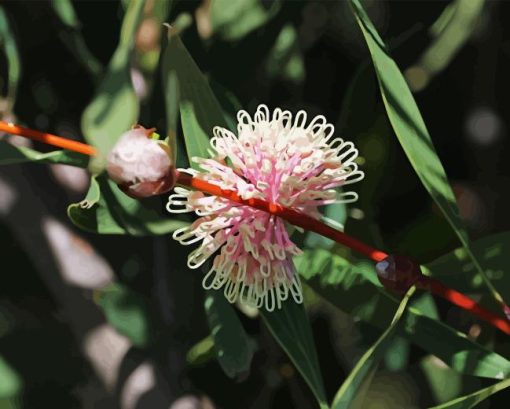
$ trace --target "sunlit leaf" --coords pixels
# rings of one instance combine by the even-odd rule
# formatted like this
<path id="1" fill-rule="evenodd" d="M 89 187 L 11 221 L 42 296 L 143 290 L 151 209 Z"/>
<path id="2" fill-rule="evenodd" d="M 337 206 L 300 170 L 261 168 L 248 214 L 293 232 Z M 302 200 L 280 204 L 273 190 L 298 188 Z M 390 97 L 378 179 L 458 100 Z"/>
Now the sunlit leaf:
<path id="1" fill-rule="evenodd" d="M 176 107 L 179 107 L 180 116 L 188 157 L 192 166 L 197 166 L 190 161 L 193 156 L 208 157 L 209 140 L 212 136 L 214 126 L 226 127 L 225 119 L 219 103 L 210 88 L 205 78 L 184 46 L 176 31 L 169 27 L 168 32 L 168 40 L 163 55 L 163 75 L 168 123 L 169 128 L 176 127 L 177 122 Z"/>
<path id="2" fill-rule="evenodd" d="M 86 198 L 81 202 L 70 205 L 68 209 L 68 215 L 73 223 L 82 229 L 91 232 L 101 234 L 124 234 L 138 236 L 158 235 L 171 233 L 177 229 L 185 226 L 189 223 L 168 216 L 162 209 L 158 211 L 147 205 L 152 200 L 141 201 L 130 198 L 117 187 L 106 175 L 102 174 L 97 179 L 93 176 Z M 152 204 L 160 199 L 155 198 Z"/>
<path id="3" fill-rule="evenodd" d="M 246 333 L 232 305 L 228 303 L 222 292 L 212 290 L 207 292 L 205 303 L 205 309 L 219 364 L 227 375 L 232 378 L 241 377 L 249 372 L 252 358 L 256 348 L 255 342 Z"/>
<path id="4" fill-rule="evenodd" d="M 434 407 L 429 409 L 469 409 L 475 407 L 479 403 L 483 401 L 492 395 L 510 386 L 510 379 L 506 379 L 502 381 L 491 386 L 461 397 Z"/>
<path id="5" fill-rule="evenodd" d="M 301 275 L 306 278 L 315 291 L 341 310 L 378 328 L 386 329 L 384 323 L 391 320 L 391 312 L 397 308 L 398 301 L 377 284 L 377 278 L 374 270 L 362 269 L 341 257 L 323 249 L 306 250 L 303 255 L 295 257 L 296 267 Z M 499 379 L 510 374 L 510 361 L 503 357 L 470 340 L 464 335 L 437 320 L 430 318 L 416 308 L 410 307 L 405 312 L 402 318 L 403 325 L 398 334 L 423 349 L 437 356 L 458 372 L 483 377 Z"/>
<path id="6" fill-rule="evenodd" d="M 263 25 L 275 15 L 279 9 L 280 5 L 279 1 L 272 2 L 266 7 L 261 0 L 238 0 L 234 1 L 226 0 L 213 0 L 209 11 L 208 9 L 209 16 L 203 16 L 210 19 L 211 31 L 224 39 L 233 41 L 240 39 L 250 32 Z"/>
<path id="7" fill-rule="evenodd" d="M 296 303 L 291 299 L 283 303 L 282 308 L 271 312 L 261 309 L 260 313 L 273 336 L 278 342 L 301 374 L 313 392 L 321 408 L 328 408 L 325 393 L 323 381 L 319 365 L 311 328 L 309 322 L 306 312 L 303 305 Z"/>
<path id="8" fill-rule="evenodd" d="M 215 344 L 214 340 L 212 336 L 208 336 L 203 339 L 190 348 L 186 355 L 186 360 L 188 364 L 193 365 L 200 365 L 212 359 L 217 356 L 215 348 Z"/>
<path id="9" fill-rule="evenodd" d="M 401 325 L 401 318 L 406 308 L 410 298 L 415 291 L 413 286 L 408 292 L 400 303 L 391 323 L 379 338 L 376 343 L 365 352 L 342 385 L 335 396 L 331 408 L 334 409 L 351 409 L 363 407 L 364 391 L 374 374 L 387 349 L 390 345 L 397 333 L 398 326 Z"/>
<path id="10" fill-rule="evenodd" d="M 137 122 L 139 110 L 139 104 L 132 84 L 130 71 L 131 65 L 131 58 L 135 34 L 141 20 L 145 0 L 131 0 L 122 24 L 119 44 L 108 66 L 106 74 L 97 91 L 95 96 L 83 113 L 81 125 L 86 141 L 98 148 L 99 156 L 93 159 L 90 166 L 93 173 L 98 173 L 105 167 L 105 157 L 122 133 L 128 130 Z"/>

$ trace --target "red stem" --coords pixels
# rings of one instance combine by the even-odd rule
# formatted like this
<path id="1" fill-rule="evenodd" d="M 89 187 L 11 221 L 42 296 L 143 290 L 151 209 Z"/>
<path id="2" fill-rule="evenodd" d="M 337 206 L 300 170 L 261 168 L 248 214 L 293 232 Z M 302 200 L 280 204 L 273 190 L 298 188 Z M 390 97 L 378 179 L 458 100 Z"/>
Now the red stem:
<path id="1" fill-rule="evenodd" d="M 490 324 L 510 336 L 510 324 L 508 320 L 503 319 L 494 313 L 482 307 L 475 301 L 469 297 L 455 290 L 448 287 L 434 279 L 423 275 L 416 284 L 418 288 L 432 293 L 445 299 L 451 303 L 490 323 Z"/>
<path id="2" fill-rule="evenodd" d="M 250 206 L 277 216 L 292 224 L 325 236 L 362 254 L 377 262 L 387 258 L 387 254 L 370 246 L 307 215 L 290 208 L 285 207 L 277 203 L 273 203 L 258 199 L 243 199 L 234 191 L 222 189 L 217 186 L 183 173 L 178 173 L 178 183 L 204 192 L 213 195 L 222 197 L 240 204 Z M 428 291 L 447 300 L 452 303 L 486 321 L 496 328 L 510 335 L 510 323 L 488 310 L 478 305 L 475 301 L 459 292 L 449 288 L 437 281 L 429 277 L 423 276 L 417 284 L 418 288 Z M 0 131 L 14 134 L 90 156 L 94 156 L 98 153 L 95 148 L 89 145 L 50 134 L 41 132 L 2 121 L 0 121 Z"/>
<path id="3" fill-rule="evenodd" d="M 2 121 L 0 121 L 0 131 L 21 136 L 51 145 L 90 156 L 95 156 L 97 153 L 96 149 L 92 146 L 79 142 L 51 134 L 38 131 Z"/>
<path id="4" fill-rule="evenodd" d="M 215 185 L 180 172 L 177 178 L 177 183 L 196 189 L 209 194 L 222 197 L 240 204 L 256 208 L 277 216 L 287 221 L 292 224 L 325 236 L 356 251 L 377 262 L 381 261 L 389 255 L 368 245 L 342 232 L 330 227 L 316 219 L 290 208 L 287 208 L 277 203 L 268 202 L 263 200 L 254 198 L 250 199 L 242 199 L 235 191 L 222 189 Z"/>

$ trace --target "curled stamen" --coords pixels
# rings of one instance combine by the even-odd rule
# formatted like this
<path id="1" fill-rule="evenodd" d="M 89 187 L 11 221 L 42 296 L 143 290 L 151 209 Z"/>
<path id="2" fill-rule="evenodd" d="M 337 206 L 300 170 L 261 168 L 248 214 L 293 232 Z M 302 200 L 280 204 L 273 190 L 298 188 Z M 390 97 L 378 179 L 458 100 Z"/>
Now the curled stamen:
<path id="1" fill-rule="evenodd" d="M 212 267 L 207 274 L 203 284 L 209 288 L 223 288 L 226 298 L 232 302 L 238 300 L 270 310 L 280 307 L 290 294 L 298 302 L 302 302 L 301 287 L 292 262 L 292 257 L 302 251 L 292 242 L 280 216 L 289 210 L 280 205 L 299 207 L 299 213 L 318 223 L 311 215 L 319 217 L 318 206 L 340 202 L 353 202 L 358 196 L 353 192 L 337 193 L 336 188 L 361 179 L 363 174 L 353 162 L 358 153 L 353 144 L 333 137 L 333 126 L 327 122 L 324 116 L 317 116 L 308 122 L 306 111 L 299 111 L 293 118 L 290 112 L 277 109 L 272 113 L 262 104 L 252 117 L 245 110 L 238 113 L 238 135 L 215 126 L 211 147 L 217 158 L 193 158 L 203 171 L 194 175 L 193 181 L 200 190 L 200 182 L 213 184 L 221 191 L 220 196 L 227 196 L 239 204 L 226 203 L 220 198 L 195 197 L 189 192 L 178 192 L 182 195 L 169 198 L 169 211 L 185 211 L 192 208 L 198 216 L 209 218 L 193 230 L 175 234 L 175 238 L 185 243 L 192 243 L 188 235 L 194 233 L 202 245 L 189 255 L 189 267 L 196 268 L 217 251 Z M 210 239 L 223 229 L 228 237 L 223 242 Z M 181 204 L 183 195 L 187 198 L 186 205 Z M 268 217 L 266 211 L 275 215 Z"/>

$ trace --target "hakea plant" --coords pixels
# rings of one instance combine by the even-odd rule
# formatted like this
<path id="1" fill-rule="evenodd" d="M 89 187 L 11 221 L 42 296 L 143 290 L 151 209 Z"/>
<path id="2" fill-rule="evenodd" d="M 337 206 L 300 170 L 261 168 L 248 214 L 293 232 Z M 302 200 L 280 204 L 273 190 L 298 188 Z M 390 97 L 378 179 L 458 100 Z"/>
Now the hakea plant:
<path id="1" fill-rule="evenodd" d="M 211 158 L 191 158 L 202 170 L 180 169 L 196 178 L 235 192 L 244 200 L 254 198 L 292 208 L 317 219 L 321 217 L 318 207 L 328 204 L 353 202 L 358 198 L 355 192 L 339 192 L 335 189 L 358 181 L 365 176 L 356 163 L 358 152 L 353 143 L 334 137 L 334 127 L 320 114 L 307 123 L 307 113 L 301 110 L 293 117 L 291 113 L 277 108 L 271 113 L 266 105 L 259 105 L 253 118 L 245 111 L 238 111 L 237 135 L 222 127 L 215 127 L 211 141 Z M 168 200 L 167 209 L 171 213 L 194 212 L 200 217 L 192 224 L 174 232 L 173 237 L 184 245 L 201 243 L 188 257 L 188 266 L 193 269 L 198 268 L 216 253 L 212 265 L 202 281 L 205 289 L 223 289 L 226 298 L 232 303 L 238 301 L 270 311 L 279 307 L 290 295 L 298 304 L 303 300 L 301 284 L 291 259 L 302 252 L 292 241 L 285 221 L 276 215 L 217 196 L 206 196 L 203 192 L 177 187 Z"/>
<path id="2" fill-rule="evenodd" d="M 387 290 L 402 294 L 413 286 L 437 295 L 484 320 L 510 336 L 510 322 L 480 305 L 469 297 L 423 274 L 418 264 L 407 257 L 386 254 L 320 221 L 319 206 L 339 202 L 353 202 L 358 198 L 354 192 L 339 193 L 334 189 L 361 180 L 364 176 L 355 163 L 358 153 L 353 144 L 333 137 L 334 128 L 320 115 L 307 124 L 305 111 L 301 111 L 293 118 L 289 112 L 277 109 L 271 114 L 266 106 L 260 105 L 253 119 L 244 111 L 239 112 L 238 136 L 222 128 L 215 128 L 213 132 L 211 158 L 194 158 L 203 170 L 175 169 L 167 142 L 159 140 L 153 129 L 146 129 L 138 126 L 124 134 L 109 155 L 108 174 L 130 197 L 141 198 L 166 193 L 174 188 L 175 193 L 170 196 L 167 207 L 170 212 L 195 212 L 200 217 L 190 226 L 175 232 L 174 237 L 184 244 L 203 243 L 189 255 L 188 266 L 197 268 L 218 251 L 211 268 L 204 278 L 205 288 L 223 289 L 230 302 L 238 300 L 269 310 L 279 308 L 289 295 L 297 302 L 302 302 L 301 284 L 292 264 L 292 256 L 301 252 L 290 239 L 286 223 L 323 235 L 375 261 L 378 278 Z M 90 156 L 97 156 L 97 150 L 90 145 L 0 121 L 0 131 L 22 136 Z"/>

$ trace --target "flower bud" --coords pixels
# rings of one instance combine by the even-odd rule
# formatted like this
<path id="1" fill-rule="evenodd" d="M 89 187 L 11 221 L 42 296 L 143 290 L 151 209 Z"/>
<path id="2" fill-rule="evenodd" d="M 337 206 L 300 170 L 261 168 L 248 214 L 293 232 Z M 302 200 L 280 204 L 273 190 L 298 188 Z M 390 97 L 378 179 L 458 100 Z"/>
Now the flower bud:
<path id="1" fill-rule="evenodd" d="M 108 155 L 107 171 L 111 179 L 129 196 L 136 199 L 144 198 L 165 193 L 169 191 L 174 187 L 176 180 L 175 168 L 171 158 L 170 149 L 165 142 L 149 138 L 153 133 L 155 129 L 148 129 L 138 126 L 123 134 Z"/>
<path id="2" fill-rule="evenodd" d="M 386 289 L 402 294 L 406 293 L 409 289 L 412 286 L 423 276 L 419 265 L 411 259 L 404 256 L 390 255 L 376 264 L 376 269 L 379 280 Z"/>

